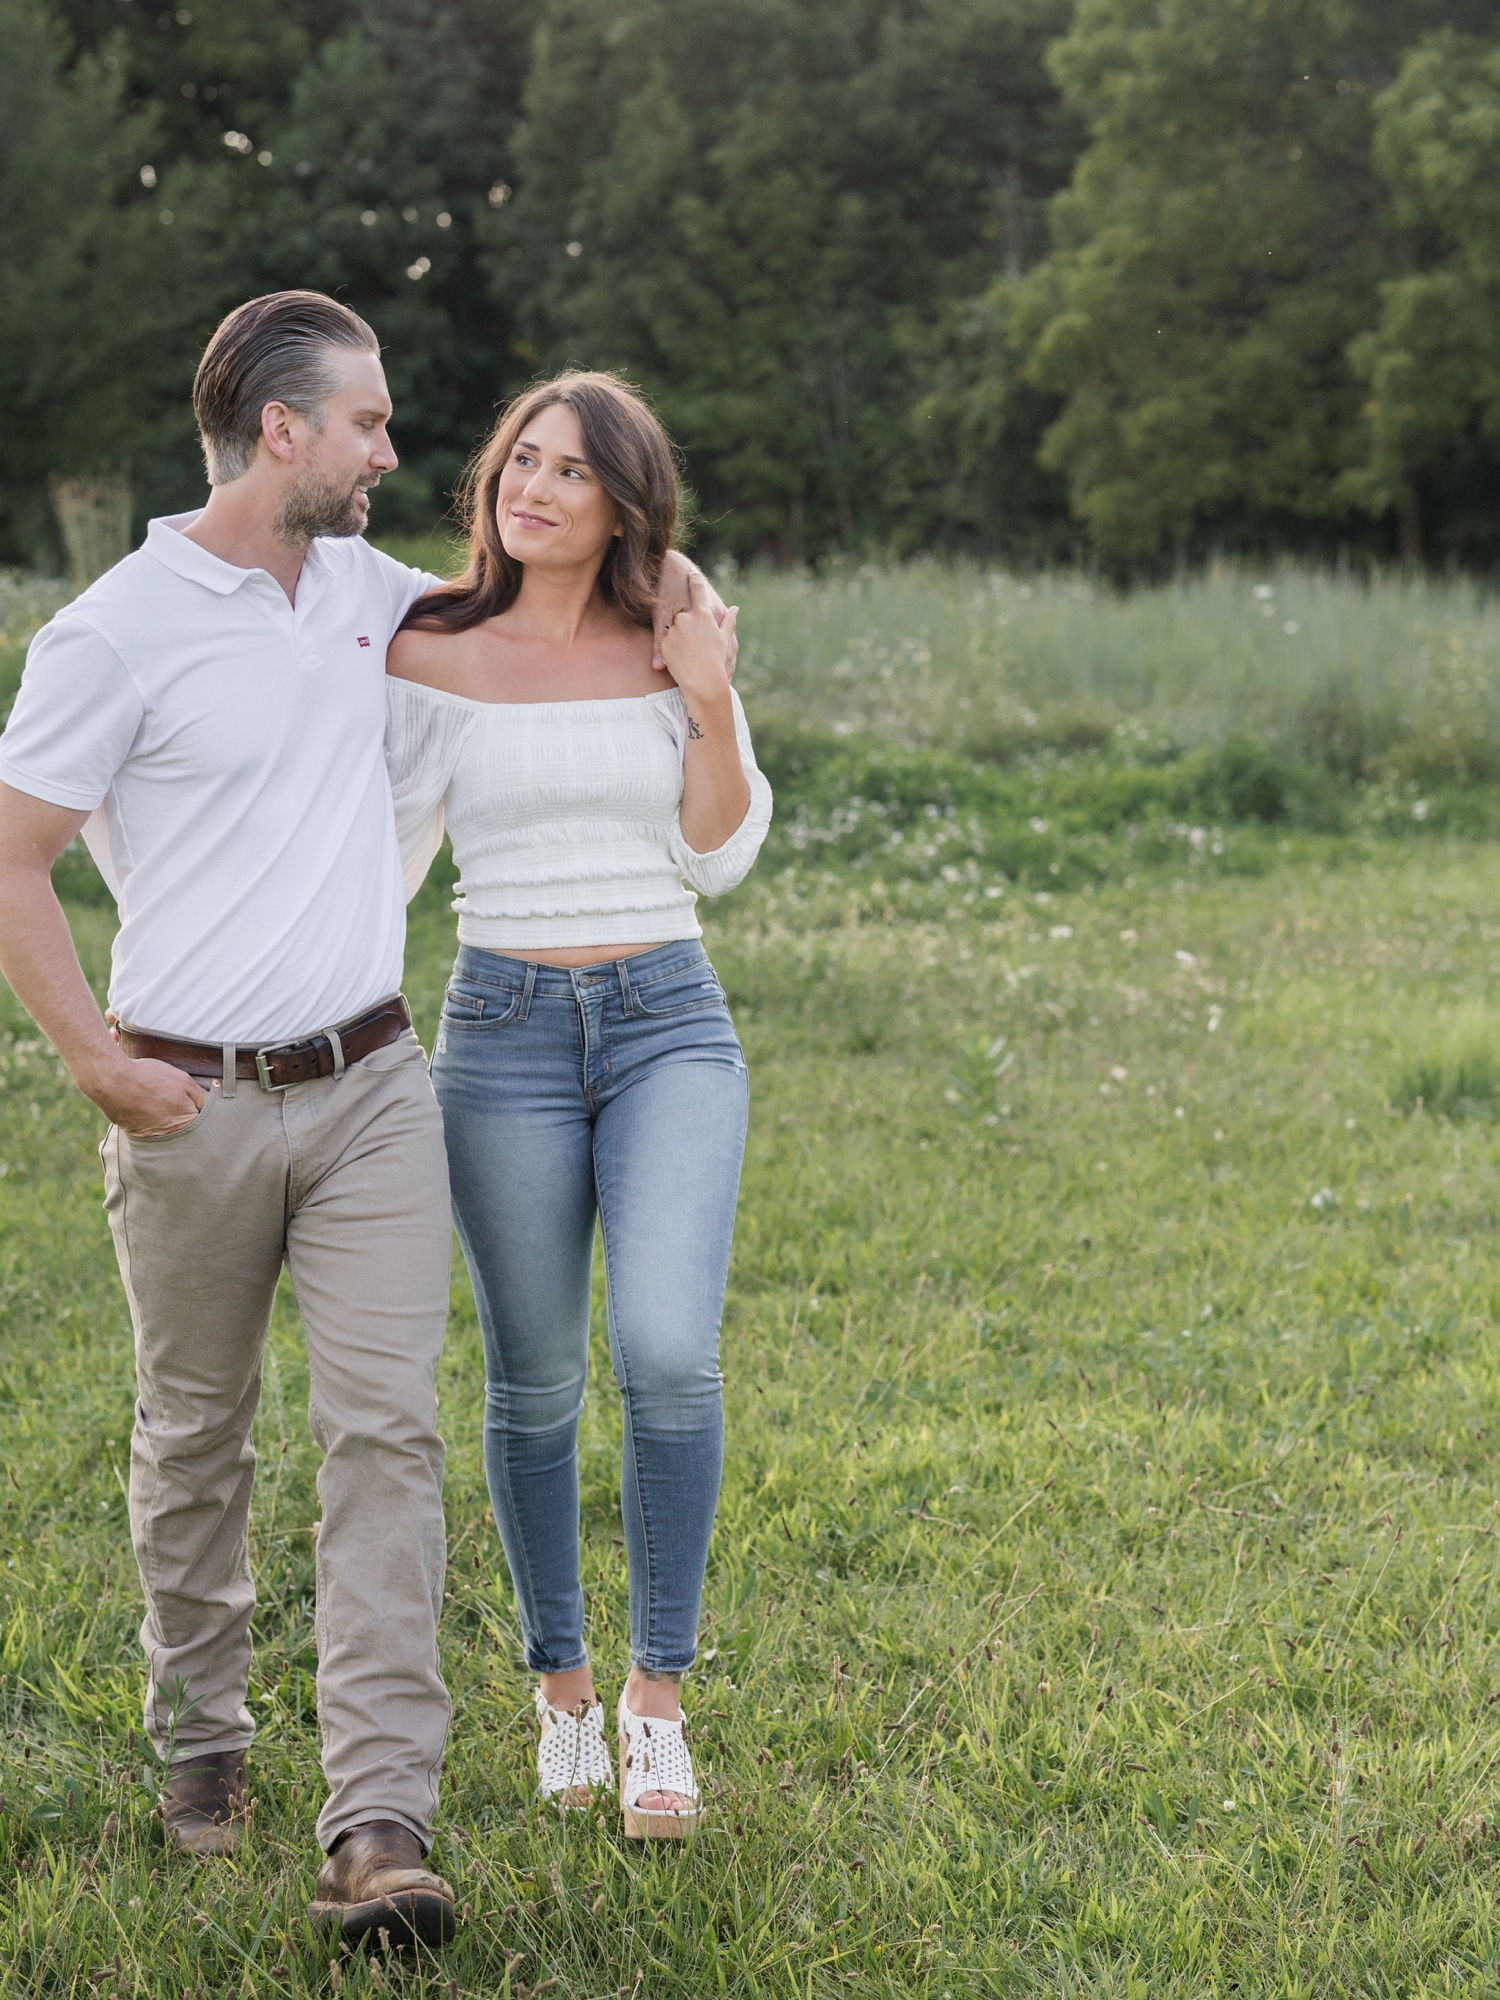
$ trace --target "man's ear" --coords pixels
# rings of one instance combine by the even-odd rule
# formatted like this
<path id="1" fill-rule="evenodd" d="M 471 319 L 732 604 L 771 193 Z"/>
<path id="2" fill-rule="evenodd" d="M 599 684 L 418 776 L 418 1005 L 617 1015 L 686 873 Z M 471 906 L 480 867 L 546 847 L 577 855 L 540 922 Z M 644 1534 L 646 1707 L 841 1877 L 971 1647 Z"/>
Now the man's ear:
<path id="1" fill-rule="evenodd" d="M 295 454 L 296 440 L 293 426 L 296 413 L 283 403 L 272 401 L 263 406 L 261 414 L 261 437 L 275 457 L 288 464 Z"/>

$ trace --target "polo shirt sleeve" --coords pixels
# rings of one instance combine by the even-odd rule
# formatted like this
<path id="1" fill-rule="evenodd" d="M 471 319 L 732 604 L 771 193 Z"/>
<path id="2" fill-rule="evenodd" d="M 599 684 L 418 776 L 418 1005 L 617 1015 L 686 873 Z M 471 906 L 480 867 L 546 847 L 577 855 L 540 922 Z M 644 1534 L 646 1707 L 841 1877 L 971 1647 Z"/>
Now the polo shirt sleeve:
<path id="1" fill-rule="evenodd" d="M 47 804 L 90 813 L 103 802 L 117 773 L 130 754 L 145 714 L 144 700 L 116 652 L 84 618 L 64 610 L 37 634 L 30 646 L 20 688 L 0 742 L 0 781 Z"/>
<path id="2" fill-rule="evenodd" d="M 447 588 L 442 579 L 401 563 L 366 543 L 364 547 L 375 562 L 378 573 L 388 593 L 390 604 L 389 634 L 393 636 L 403 617 L 416 600 L 432 591 Z"/>

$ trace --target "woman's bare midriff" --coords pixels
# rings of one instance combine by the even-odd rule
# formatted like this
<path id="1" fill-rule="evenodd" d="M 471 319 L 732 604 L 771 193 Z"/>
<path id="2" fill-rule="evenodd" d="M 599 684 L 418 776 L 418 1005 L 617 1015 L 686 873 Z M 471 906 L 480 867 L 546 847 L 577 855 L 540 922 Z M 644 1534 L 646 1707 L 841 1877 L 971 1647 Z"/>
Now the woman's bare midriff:
<path id="1" fill-rule="evenodd" d="M 558 948 L 549 950 L 488 948 L 498 955 L 570 969 L 577 969 L 600 963 L 607 963 L 657 949 L 655 942 L 591 947 Z"/>

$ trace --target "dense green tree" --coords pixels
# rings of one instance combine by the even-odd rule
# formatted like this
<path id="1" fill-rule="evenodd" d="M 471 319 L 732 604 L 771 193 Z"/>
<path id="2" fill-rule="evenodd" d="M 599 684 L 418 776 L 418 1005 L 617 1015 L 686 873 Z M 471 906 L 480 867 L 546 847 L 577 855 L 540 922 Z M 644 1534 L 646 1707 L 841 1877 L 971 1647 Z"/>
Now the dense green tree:
<path id="1" fill-rule="evenodd" d="M 1372 161 L 1372 102 L 1393 80 L 1410 42 L 1439 22 L 1494 13 L 1482 0 L 1081 0 L 1071 32 L 1054 50 L 1053 67 L 1066 99 L 1087 122 L 1091 141 L 1052 216 L 1057 249 L 1026 282 L 1017 301 L 1034 380 L 1064 399 L 1043 446 L 1043 460 L 1066 474 L 1074 507 L 1100 549 L 1125 560 L 1214 540 L 1318 544 L 1357 526 L 1355 467 L 1365 458 L 1364 389 L 1348 362 L 1349 344 L 1371 324 L 1396 252 L 1381 225 L 1386 196 Z"/>
<path id="2" fill-rule="evenodd" d="M 958 531 L 998 539 L 975 494 L 958 492 L 966 460 L 934 439 L 932 426 L 948 414 L 929 367 L 964 334 L 951 309 L 1037 243 L 1041 202 L 1065 177 L 1076 139 L 1041 65 L 1045 43 L 1066 21 L 1066 0 L 713 0 L 550 0 L 537 38 L 518 148 L 521 195 L 495 228 L 495 283 L 521 305 L 540 362 L 620 366 L 646 384 L 683 446 L 709 540 L 732 549 L 798 556 L 835 546 L 919 545 Z"/>
<path id="3" fill-rule="evenodd" d="M 122 378 L 159 381 L 160 363 L 152 337 L 151 295 L 161 284 L 160 238 L 139 180 L 139 166 L 154 138 L 149 121 L 123 108 L 121 80 L 94 58 L 74 62 L 65 32 L 39 0 L 0 0 L 0 356 L 0 408 L 3 412 L 4 471 L 0 481 L 0 553 L 27 560 L 52 539 L 46 480 L 52 472 L 74 473 L 133 455 L 141 442 Z"/>
<path id="4" fill-rule="evenodd" d="M 138 516 L 194 504 L 204 490 L 188 398 L 197 357 L 219 316 L 239 299 L 286 285 L 312 285 L 345 299 L 373 323 L 386 345 L 404 467 L 381 493 L 378 526 L 424 529 L 443 508 L 455 473 L 519 368 L 507 309 L 475 262 L 475 224 L 507 177 L 533 16 L 525 3 L 500 10 L 481 0 L 351 0 L 306 6 L 286 0 L 207 0 L 160 14 L 133 1 L 69 0 L 69 23 L 40 0 L 0 0 L 0 246 L 16 278 L 0 305 L 0 391 L 6 392 L 6 477 L 0 497 L 0 560 L 56 560 L 45 476 L 128 457 L 138 492 Z"/>
<path id="5" fill-rule="evenodd" d="M 130 459 L 139 516 L 193 503 L 203 486 L 187 393 L 199 353 L 219 315 L 243 297 L 285 285 L 320 286 L 364 312 L 385 341 L 403 469 L 380 493 L 378 528 L 429 526 L 496 403 L 542 370 L 572 362 L 620 367 L 648 388 L 682 446 L 704 546 L 803 560 L 834 550 L 962 549 L 1046 560 L 1092 548 L 1123 570 L 1214 546 L 1325 548 L 1343 540 L 1492 564 L 1500 526 L 1500 0 L 506 0 L 0 0 L 0 408 L 4 409 L 0 561 L 57 560 L 47 478 Z"/>
<path id="6" fill-rule="evenodd" d="M 1378 324 L 1353 345 L 1355 368 L 1370 383 L 1371 456 L 1364 473 L 1371 504 L 1398 506 L 1407 525 L 1408 548 L 1416 554 L 1425 538 L 1429 553 L 1494 564 L 1500 547 L 1500 207 L 1500 36 L 1476 37 L 1445 28 L 1409 52 L 1396 84 L 1376 102 L 1376 160 L 1395 192 L 1395 213 L 1412 269 L 1385 285 Z"/>
<path id="7" fill-rule="evenodd" d="M 298 74 L 322 44 L 354 19 L 354 0 L 203 0 L 174 5 L 165 0 L 54 0 L 54 10 L 81 56 L 101 61 L 120 79 L 129 109 L 151 113 L 158 146 L 166 158 L 219 158 L 225 129 L 242 129 L 261 139 L 283 115 Z"/>

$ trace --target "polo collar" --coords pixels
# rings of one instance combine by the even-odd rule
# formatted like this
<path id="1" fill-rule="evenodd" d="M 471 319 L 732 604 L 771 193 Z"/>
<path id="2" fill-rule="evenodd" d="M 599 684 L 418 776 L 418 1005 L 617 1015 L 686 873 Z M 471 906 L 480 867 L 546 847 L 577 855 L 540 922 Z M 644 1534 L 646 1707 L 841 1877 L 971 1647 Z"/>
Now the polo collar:
<path id="1" fill-rule="evenodd" d="M 267 575 L 262 569 L 248 570 L 227 563 L 187 538 L 183 532 L 201 517 L 202 508 L 149 521 L 144 551 L 179 576 L 201 584 L 223 597 L 232 594 L 252 578 Z M 316 538 L 309 546 L 303 564 L 333 577 L 344 573 L 350 561 L 333 538 Z"/>
<path id="2" fill-rule="evenodd" d="M 340 575 L 347 569 L 349 560 L 343 551 L 338 538 L 316 538 L 309 547 L 304 561 L 322 569 L 331 575 Z"/>
<path id="3" fill-rule="evenodd" d="M 252 576 L 261 573 L 232 566 L 186 538 L 183 531 L 199 519 L 202 509 L 196 509 L 176 515 L 154 518 L 149 522 L 145 546 L 146 552 L 181 577 L 205 586 L 219 595 L 228 596 L 238 589 Z"/>

